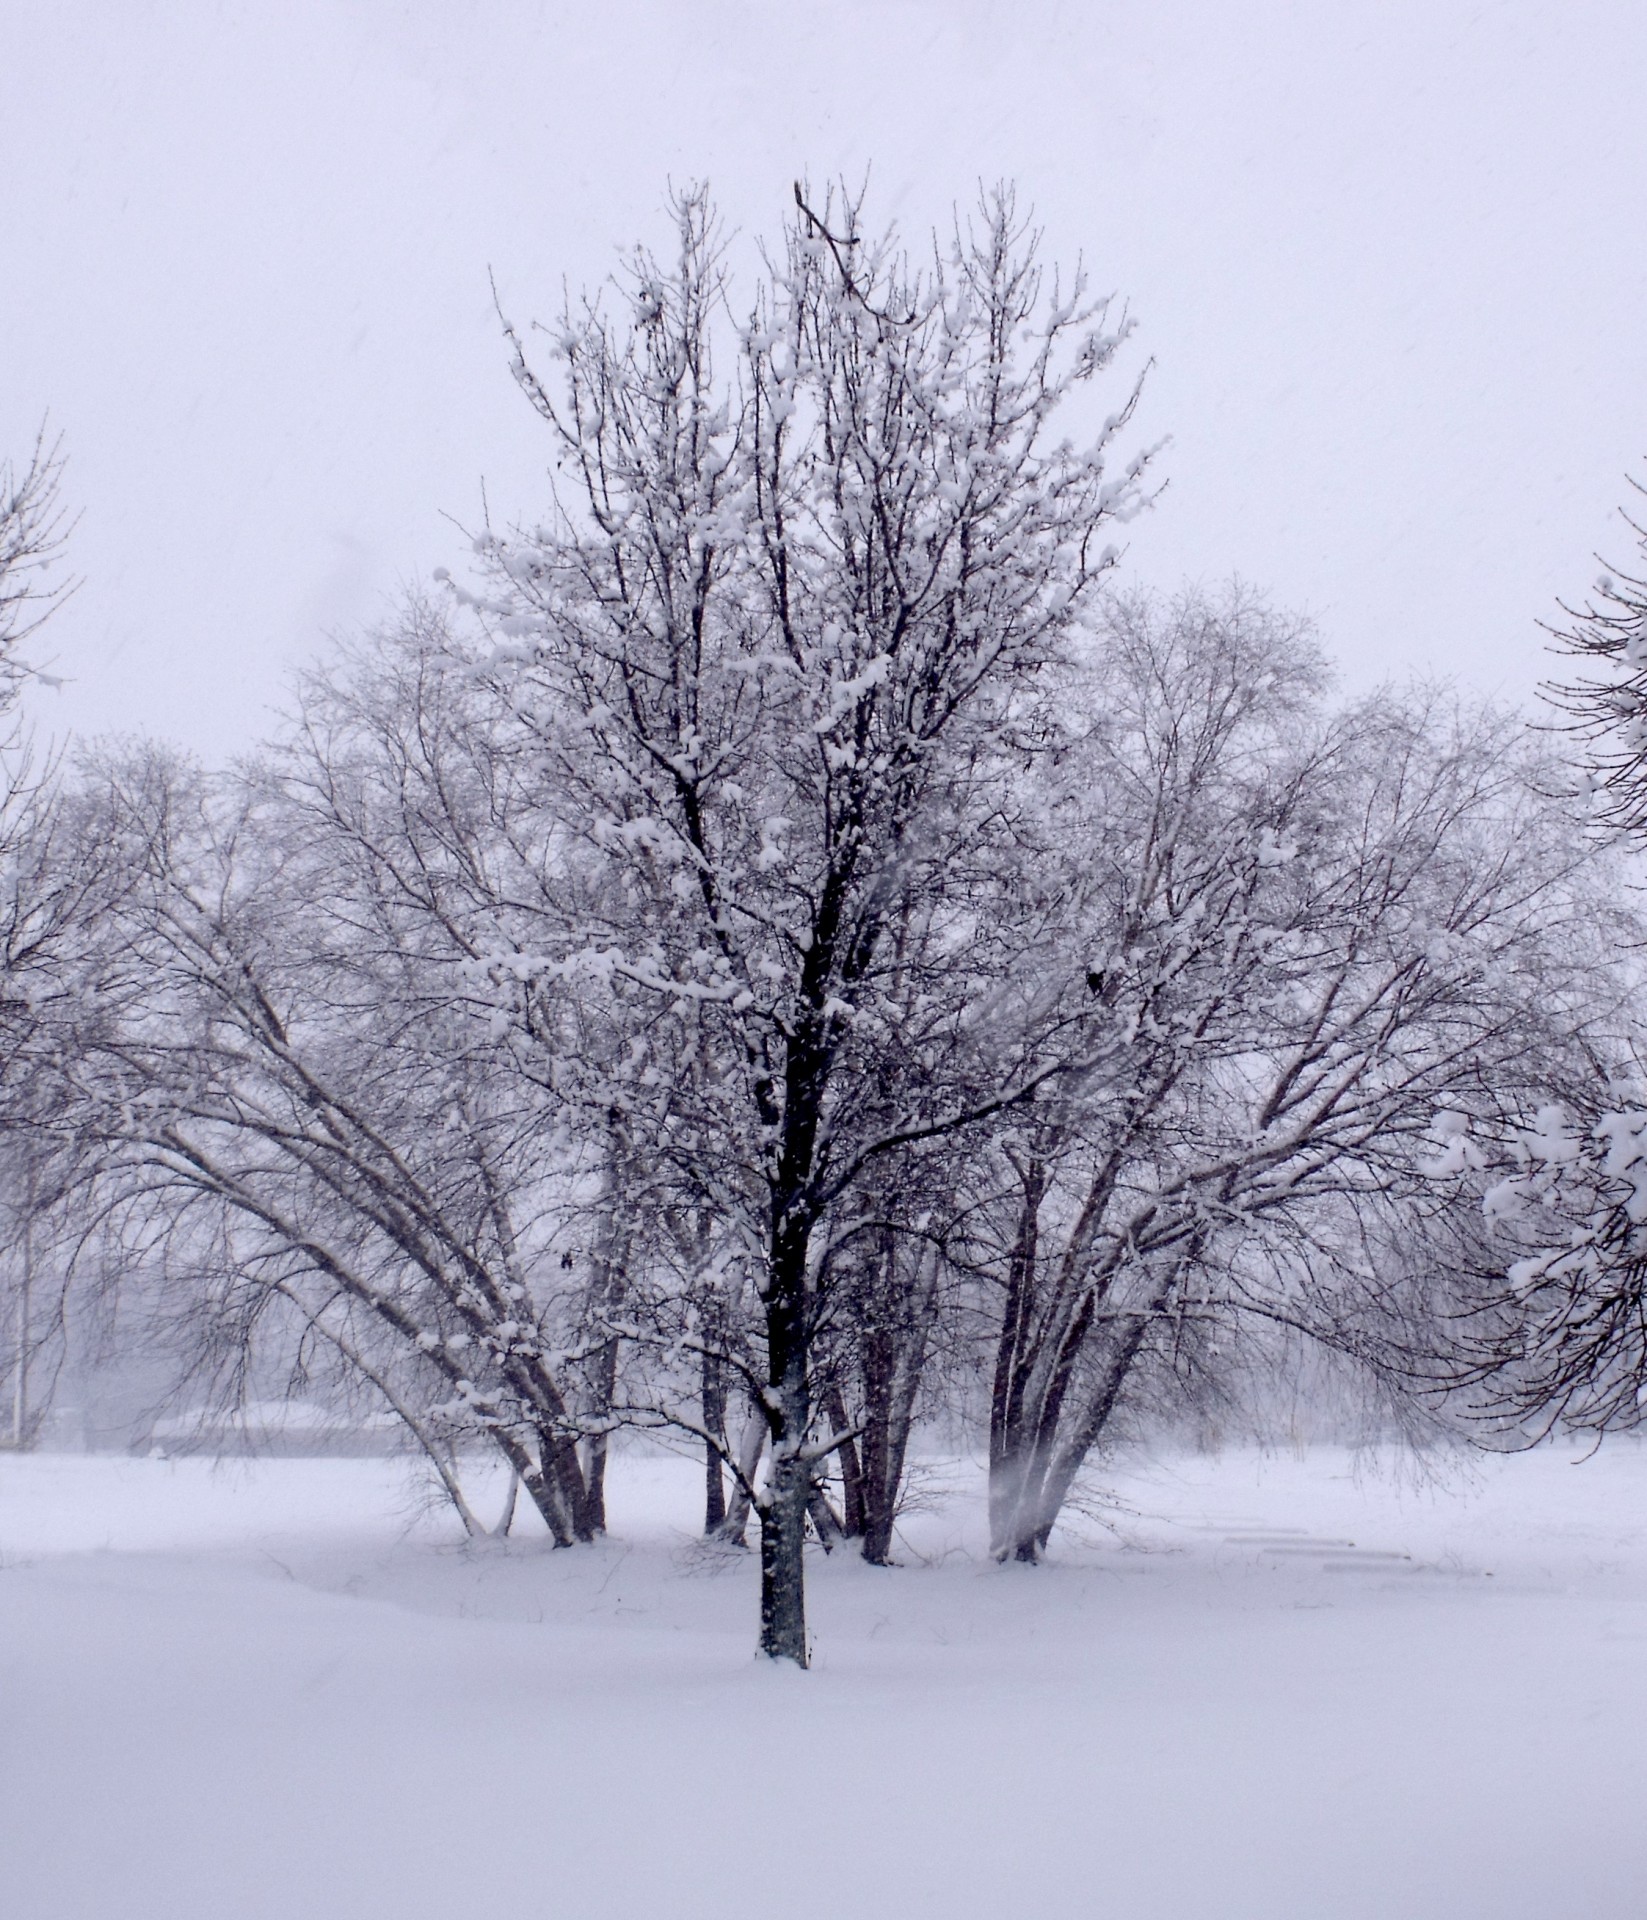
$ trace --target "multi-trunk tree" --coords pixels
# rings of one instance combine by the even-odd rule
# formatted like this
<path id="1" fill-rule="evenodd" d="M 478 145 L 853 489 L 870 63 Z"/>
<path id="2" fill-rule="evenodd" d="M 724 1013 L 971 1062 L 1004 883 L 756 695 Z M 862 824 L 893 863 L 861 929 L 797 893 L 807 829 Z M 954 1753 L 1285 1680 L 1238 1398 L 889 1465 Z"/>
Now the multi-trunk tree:
<path id="1" fill-rule="evenodd" d="M 610 297 L 567 312 L 550 335 L 559 375 L 539 374 L 516 341 L 516 374 L 556 445 L 557 490 L 543 523 L 478 542 L 491 579 L 478 604 L 499 638 L 495 669 L 541 743 L 543 788 L 599 898 L 585 923 L 539 954 L 540 977 L 599 985 L 630 1042 L 624 1075 L 595 1062 L 580 1097 L 618 1110 L 642 1153 L 677 1172 L 688 1199 L 714 1213 L 721 1261 L 746 1268 L 759 1301 L 768 1464 L 759 1491 L 763 1650 L 805 1664 L 802 1538 L 818 1462 L 848 1436 L 821 1430 L 813 1364 L 848 1239 L 873 1234 L 879 1164 L 1020 1101 L 1061 1062 L 1006 1030 L 989 1046 L 989 972 L 1006 951 L 991 920 L 999 852 L 1011 841 L 1019 775 L 1083 605 L 1113 559 L 1105 531 L 1139 506 L 1143 455 L 1116 471 L 1110 449 L 1133 409 L 1130 389 L 1072 445 L 1066 402 L 1109 370 L 1128 328 L 1082 287 L 1045 279 L 1006 194 L 986 200 L 974 225 L 918 263 L 860 229 L 858 205 L 833 199 L 814 210 L 797 191 L 798 209 L 753 290 L 737 304 L 704 195 L 678 200 L 679 250 L 666 262 L 642 253 Z"/>
<path id="2" fill-rule="evenodd" d="M 1385 1255 L 1402 1209 L 1422 1211 L 1429 1131 L 1438 1108 L 1499 1102 L 1528 1082 L 1572 1077 L 1613 1007 L 1589 859 L 1516 722 L 1423 694 L 1327 705 L 1321 656 L 1296 631 L 1239 595 L 1224 604 L 1114 605 L 1089 689 L 1087 732 L 1067 753 L 1049 815 L 1063 827 L 1053 869 L 1065 875 L 1063 939 L 1085 953 L 1090 1055 L 1105 1064 L 993 1140 L 999 1194 L 977 1213 L 975 1262 L 993 1277 L 1001 1303 L 990 1422 L 991 1529 L 996 1554 L 1033 1559 L 1141 1366 L 1196 1328 L 1254 1317 L 1281 1322 L 1392 1368 L 1410 1363 Z"/>
<path id="3" fill-rule="evenodd" d="M 599 1531 L 604 1438 L 610 1427 L 608 1232 L 619 1210 L 605 1207 L 596 1234 L 577 1230 L 602 1173 L 544 1081 L 520 1065 L 518 1036 L 499 1003 L 501 955 L 554 905 L 532 892 L 537 866 L 521 857 L 506 765 L 484 751 L 483 701 L 413 622 L 410 634 L 352 673 L 313 683 L 282 754 L 230 778 L 214 781 L 151 753 L 105 765 L 92 793 L 127 887 L 87 935 L 80 989 L 59 1015 L 63 1124 L 88 1143 L 96 1208 L 124 1234 L 131 1259 L 165 1278 L 174 1341 L 192 1362 L 196 1390 L 238 1391 L 270 1345 L 321 1357 L 371 1385 L 424 1447 L 472 1525 L 450 1457 L 453 1444 L 483 1440 L 501 1451 L 561 1544 Z M 563 1019 L 552 1052 L 585 1043 L 575 1007 L 552 1008 L 538 995 L 530 1020 Z"/>

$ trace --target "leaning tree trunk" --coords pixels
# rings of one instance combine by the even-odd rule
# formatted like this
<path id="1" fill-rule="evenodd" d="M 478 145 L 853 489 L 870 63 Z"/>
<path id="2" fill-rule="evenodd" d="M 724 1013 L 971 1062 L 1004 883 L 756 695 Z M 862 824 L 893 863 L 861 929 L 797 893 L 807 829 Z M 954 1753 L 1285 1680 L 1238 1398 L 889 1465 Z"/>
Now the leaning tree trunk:
<path id="1" fill-rule="evenodd" d="M 862 1555 L 872 1565 L 890 1565 L 892 1534 L 900 1506 L 913 1413 L 928 1355 L 938 1280 L 938 1258 L 929 1248 L 917 1248 L 915 1272 L 907 1292 L 900 1284 L 896 1241 L 889 1235 L 884 1254 L 884 1288 L 876 1323 L 863 1340 L 864 1429 L 860 1447 Z"/>
<path id="2" fill-rule="evenodd" d="M 1076 1476 L 1103 1434 L 1154 1324 L 1171 1305 L 1187 1260 L 1173 1259 L 1150 1295 L 1145 1310 L 1122 1320 L 1110 1351 L 1087 1390 L 1077 1417 L 1072 1421 L 1047 1470 L 1040 1492 L 1040 1520 L 1035 1539 L 1043 1551 Z"/>
<path id="3" fill-rule="evenodd" d="M 719 1531 L 719 1537 L 733 1545 L 744 1546 L 752 1504 L 750 1494 L 769 1435 L 768 1417 L 764 1408 L 751 1404 L 740 1434 L 737 1457 L 737 1472 L 725 1519 Z"/>
<path id="4" fill-rule="evenodd" d="M 538 1435 L 541 1467 L 525 1459 L 522 1464 L 522 1482 L 559 1546 L 590 1542 L 595 1536 L 588 1505 L 587 1487 L 575 1439 L 550 1427 L 540 1425 Z"/>
<path id="5" fill-rule="evenodd" d="M 1043 1168 L 1034 1162 L 1024 1172 L 1019 1228 L 1009 1263 L 1007 1297 L 998 1346 L 991 1419 L 990 1468 L 990 1551 L 997 1560 L 1036 1561 L 1050 1528 L 1045 1509 L 1046 1482 L 1057 1454 L 1063 1409 L 1099 1309 L 1109 1295 L 1137 1228 L 1149 1220 L 1149 1210 L 1124 1233 L 1107 1232 L 1108 1248 L 1097 1258 L 1092 1253 L 1114 1190 L 1118 1161 L 1113 1154 L 1093 1175 L 1079 1213 L 1065 1238 L 1049 1285 L 1040 1286 L 1039 1213 L 1048 1186 Z"/>
<path id="6" fill-rule="evenodd" d="M 1088 1290 L 1054 1353 L 1031 1371 L 1028 1389 L 1016 1406 L 1017 1427 L 1003 1438 L 1001 1453 L 1012 1476 L 992 1500 L 992 1551 L 995 1557 L 1033 1563 L 1043 1553 L 1078 1472 L 1103 1435 L 1158 1317 L 1169 1308 L 1190 1255 L 1180 1251 L 1170 1255 L 1137 1309 L 1115 1313 L 1108 1342 L 1079 1391 L 1072 1394 L 1077 1368 L 1089 1345 L 1098 1307 L 1113 1296 L 1118 1274 L 1113 1268 Z"/>
<path id="7" fill-rule="evenodd" d="M 1060 1286 L 1033 1327 L 1013 1337 L 1016 1346 L 1003 1404 L 998 1378 L 996 1417 L 992 1422 L 990 1490 L 991 1551 L 994 1558 L 1034 1563 L 1044 1537 L 1044 1489 L 1056 1450 L 1063 1407 L 1092 1326 L 1098 1304 L 1107 1293 L 1111 1275 L 1107 1272 L 1089 1277 L 1077 1292 Z M 1009 1336 L 1003 1328 L 1003 1349 Z"/>

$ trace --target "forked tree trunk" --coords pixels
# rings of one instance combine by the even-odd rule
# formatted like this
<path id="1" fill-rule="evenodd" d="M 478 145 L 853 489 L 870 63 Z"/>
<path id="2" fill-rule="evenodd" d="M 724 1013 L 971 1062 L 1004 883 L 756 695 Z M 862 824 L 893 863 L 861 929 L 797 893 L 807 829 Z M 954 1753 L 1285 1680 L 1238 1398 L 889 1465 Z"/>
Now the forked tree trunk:
<path id="1" fill-rule="evenodd" d="M 550 1533 L 557 1547 L 570 1547 L 578 1538 L 569 1505 L 553 1471 L 545 1472 L 523 1452 L 520 1467 L 521 1483 Z"/>
<path id="2" fill-rule="evenodd" d="M 595 1536 L 588 1509 L 587 1487 L 575 1440 L 563 1434 L 540 1430 L 539 1439 L 541 1467 L 523 1455 L 521 1463 L 522 1482 L 559 1547 L 591 1541 Z"/>
<path id="3" fill-rule="evenodd" d="M 1169 1307 L 1190 1254 L 1170 1258 L 1141 1310 L 1119 1318 L 1108 1350 L 1066 1417 L 1073 1370 L 1093 1324 L 1091 1311 L 1078 1317 L 1039 1397 L 1018 1406 L 1016 1423 L 991 1444 L 991 1550 L 995 1558 L 1033 1564 L 1044 1551 L 1077 1474 L 1104 1433 L 1156 1319 Z"/>

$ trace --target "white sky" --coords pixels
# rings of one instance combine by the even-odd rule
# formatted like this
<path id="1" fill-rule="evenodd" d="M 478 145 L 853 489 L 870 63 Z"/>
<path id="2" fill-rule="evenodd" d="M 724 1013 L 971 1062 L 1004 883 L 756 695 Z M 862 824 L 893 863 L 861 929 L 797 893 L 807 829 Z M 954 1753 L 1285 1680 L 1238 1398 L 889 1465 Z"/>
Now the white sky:
<path id="1" fill-rule="evenodd" d="M 1612 512 L 1647 450 L 1647 9 L 1637 0 L 1320 0 L 1296 5 L 1197 0 L 585 0 L 572 4 L 274 0 L 260 6 L 9 0 L 0 52 L 0 447 L 21 453 L 46 409 L 69 446 L 81 591 L 49 632 L 62 693 L 34 695 L 35 718 L 53 732 L 147 729 L 216 755 L 263 731 L 288 665 L 383 613 L 400 585 L 460 560 L 484 479 L 496 517 L 535 513 L 548 447 L 510 379 L 490 303 L 488 268 L 516 319 L 552 318 L 562 284 L 595 281 L 634 237 L 668 238 L 658 212 L 666 180 L 706 176 L 744 233 L 774 230 L 796 175 L 873 174 L 871 209 L 916 236 L 985 178 L 1015 176 L 1061 258 L 1083 252 L 1098 281 L 1127 295 L 1154 363 L 1139 435 L 1170 434 L 1167 496 L 1131 534 L 1128 571 L 1157 585 L 1236 571 L 1313 614 L 1352 681 L 1432 669 L 1518 696 L 1545 670 L 1537 620 L 1590 585 L 1595 548 L 1629 559 Z"/>

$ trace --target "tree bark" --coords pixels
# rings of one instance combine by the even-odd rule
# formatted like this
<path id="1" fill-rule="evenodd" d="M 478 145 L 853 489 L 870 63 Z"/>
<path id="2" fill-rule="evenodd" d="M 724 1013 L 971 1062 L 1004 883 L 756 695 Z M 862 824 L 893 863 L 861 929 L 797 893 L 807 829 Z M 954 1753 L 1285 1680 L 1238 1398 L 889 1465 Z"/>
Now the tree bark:
<path id="1" fill-rule="evenodd" d="M 602 1430 L 589 1436 L 584 1446 L 585 1512 L 591 1534 L 606 1532 L 606 1514 L 604 1500 L 604 1481 L 609 1449 L 609 1434 Z M 598 1417 L 609 1417 L 615 1393 L 619 1342 L 612 1337 L 603 1344 L 592 1371 L 593 1410 Z"/>
<path id="2" fill-rule="evenodd" d="M 862 1473 L 857 1442 L 849 1439 L 835 1449 L 841 1468 L 843 1502 L 841 1531 L 847 1539 L 861 1538 L 864 1532 L 864 1512 Z M 845 1432 L 852 1424 L 838 1381 L 831 1381 L 824 1398 L 824 1410 L 834 1432 Z"/>
<path id="3" fill-rule="evenodd" d="M 604 1431 L 586 1436 L 579 1449 L 584 1483 L 583 1511 L 591 1535 L 605 1533 L 604 1481 L 608 1454 L 608 1436 Z M 597 1364 L 597 1372 L 605 1377 L 597 1380 L 596 1399 L 598 1404 L 603 1397 L 608 1408 L 615 1380 L 616 1341 L 607 1343 Z"/>
<path id="4" fill-rule="evenodd" d="M 706 1350 L 701 1357 L 701 1411 L 704 1431 L 713 1438 L 705 1442 L 706 1486 L 704 1534 L 713 1537 L 722 1532 L 728 1519 L 721 1453 L 715 1442 L 725 1438 L 725 1391 L 720 1361 Z"/>
<path id="5" fill-rule="evenodd" d="M 595 1534 L 589 1518 L 586 1485 L 575 1441 L 568 1436 L 539 1429 L 540 1467 L 522 1455 L 521 1466 L 523 1484 L 548 1526 L 558 1547 L 591 1541 Z"/>
<path id="6" fill-rule="evenodd" d="M 740 1436 L 738 1459 L 738 1475 L 720 1536 L 731 1544 L 746 1545 L 746 1531 L 751 1508 L 750 1493 L 768 1437 L 768 1423 L 764 1414 L 752 1406 Z"/>
<path id="7" fill-rule="evenodd" d="M 1142 1310 L 1121 1322 L 1108 1356 L 1079 1401 L 1079 1410 L 1068 1424 L 1063 1417 L 1076 1361 L 1088 1338 L 1099 1296 L 1094 1290 L 1065 1339 L 1044 1394 L 1026 1412 L 1007 1450 L 1014 1478 L 996 1500 L 992 1486 L 992 1552 L 997 1559 L 1033 1564 L 1043 1553 L 1077 1473 L 1106 1428 L 1157 1317 L 1169 1306 L 1189 1256 L 1170 1257 L 1164 1275 L 1157 1279 Z M 1108 1293 L 1113 1275 L 1104 1284 Z"/>
<path id="8" fill-rule="evenodd" d="M 1047 1186 L 1044 1165 L 1037 1160 L 1021 1171 L 1023 1186 L 1017 1233 L 1008 1263 L 1007 1290 L 998 1342 L 991 1408 L 988 1482 L 991 1549 L 1007 1535 L 1023 1476 L 1021 1403 L 1027 1371 L 1038 1262 L 1039 1213 Z"/>
<path id="9" fill-rule="evenodd" d="M 762 1585 L 760 1651 L 771 1658 L 790 1660 L 803 1669 L 808 1665 L 804 1596 L 804 1541 L 813 1470 L 803 1455 L 810 1423 L 806 1270 L 808 1223 L 786 1208 L 778 1209 L 766 1309 L 769 1384 L 764 1398 L 772 1449 L 769 1474 L 760 1499 Z M 805 1140 L 806 1156 L 810 1162 L 811 1138 Z"/>
<path id="10" fill-rule="evenodd" d="M 884 1251 L 883 1283 L 875 1321 L 863 1341 L 864 1419 L 861 1460 L 862 1468 L 863 1558 L 872 1565 L 888 1565 L 901 1495 L 914 1408 L 926 1364 L 938 1278 L 938 1256 L 929 1248 L 916 1246 L 915 1269 L 906 1288 L 900 1281 L 897 1238 L 889 1233 Z"/>
<path id="11" fill-rule="evenodd" d="M 769 1658 L 789 1660 L 803 1669 L 808 1665 L 804 1586 L 804 1543 L 810 1473 L 798 1450 L 775 1459 L 760 1510 L 761 1557 L 760 1651 Z"/>

